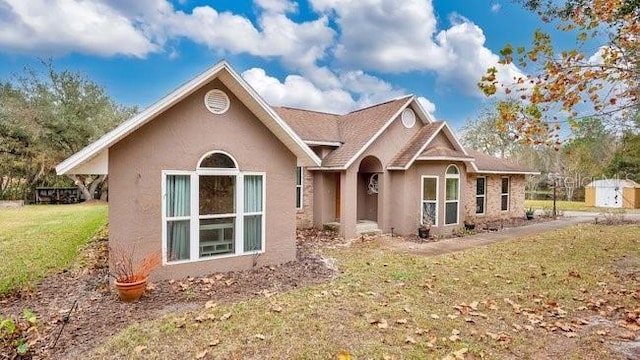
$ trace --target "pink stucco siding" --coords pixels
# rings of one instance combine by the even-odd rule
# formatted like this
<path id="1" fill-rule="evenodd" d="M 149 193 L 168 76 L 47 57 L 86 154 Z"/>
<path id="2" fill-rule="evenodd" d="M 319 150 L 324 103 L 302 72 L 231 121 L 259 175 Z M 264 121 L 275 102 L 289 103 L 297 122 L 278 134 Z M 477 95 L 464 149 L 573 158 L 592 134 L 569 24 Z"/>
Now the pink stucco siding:
<path id="1" fill-rule="evenodd" d="M 162 241 L 161 186 L 163 170 L 180 170 L 193 171 L 204 154 L 216 150 L 225 151 L 235 158 L 241 171 L 265 172 L 266 191 L 265 195 L 266 237 L 265 252 L 258 257 L 258 265 L 281 263 L 295 259 L 295 177 L 296 157 L 227 89 L 218 81 L 213 81 L 116 144 L 109 149 L 110 203 L 110 242 L 114 245 L 133 245 L 140 256 L 161 249 Z M 253 255 L 244 255 L 185 264 L 165 265 L 154 274 L 158 278 L 180 277 L 251 268 L 254 260 Z M 206 110 L 202 100 L 207 90 L 219 88 L 229 94 L 231 105 L 224 115 L 215 115 Z"/>

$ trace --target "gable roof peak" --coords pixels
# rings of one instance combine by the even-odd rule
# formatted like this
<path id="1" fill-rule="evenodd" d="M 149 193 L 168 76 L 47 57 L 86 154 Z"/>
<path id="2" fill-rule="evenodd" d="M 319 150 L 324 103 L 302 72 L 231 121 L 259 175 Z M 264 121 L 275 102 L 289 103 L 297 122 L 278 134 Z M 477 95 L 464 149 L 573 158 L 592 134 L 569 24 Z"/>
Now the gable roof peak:
<path id="1" fill-rule="evenodd" d="M 410 93 L 409 95 L 405 95 L 391 99 L 381 102 L 369 105 L 352 111 L 346 114 L 347 115 L 348 115 L 352 114 L 371 109 L 377 107 L 382 106 L 399 101 L 405 101 L 414 96 Z"/>

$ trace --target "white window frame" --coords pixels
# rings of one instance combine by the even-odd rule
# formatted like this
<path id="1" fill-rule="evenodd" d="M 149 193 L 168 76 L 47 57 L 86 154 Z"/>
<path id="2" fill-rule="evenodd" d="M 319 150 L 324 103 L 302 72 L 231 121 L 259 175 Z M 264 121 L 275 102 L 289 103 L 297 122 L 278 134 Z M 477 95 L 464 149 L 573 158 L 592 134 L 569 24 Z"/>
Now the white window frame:
<path id="1" fill-rule="evenodd" d="M 501 203 L 500 208 L 502 212 L 508 212 L 510 209 L 510 199 L 511 181 L 509 176 L 502 176 L 501 179 L 500 183 L 501 197 L 500 199 Z M 503 179 L 507 179 L 507 192 L 505 193 L 503 192 L 502 187 L 502 183 Z M 506 209 L 502 209 L 502 198 L 505 197 L 506 195 L 507 201 L 507 207 Z"/>
<path id="2" fill-rule="evenodd" d="M 487 199 L 486 194 L 487 196 L 487 177 L 485 176 L 480 176 L 476 177 L 476 192 L 475 196 L 476 202 L 476 207 L 477 205 L 477 200 L 478 198 L 482 198 L 483 204 L 483 211 L 481 212 L 477 212 L 477 207 L 476 210 L 475 215 L 481 216 L 486 214 Z M 478 195 L 477 190 L 478 179 L 484 179 L 483 183 L 484 185 L 483 189 L 483 193 L 482 195 Z"/>
<path id="3" fill-rule="evenodd" d="M 162 249 L 162 265 L 175 265 L 243 256 L 251 256 L 264 253 L 266 249 L 266 172 L 244 172 L 240 171 L 233 156 L 223 151 L 210 151 L 199 159 L 198 166 L 194 171 L 174 170 L 161 170 L 161 187 Z M 199 222 L 201 218 L 199 212 L 199 179 L 200 175 L 209 176 L 235 176 L 236 187 L 235 192 L 235 199 L 236 206 L 235 210 L 234 253 L 217 255 L 200 258 Z M 167 221 L 176 219 L 166 217 L 166 178 L 173 175 L 190 175 L 190 217 L 179 217 L 184 220 L 190 220 L 190 258 L 185 260 L 167 261 Z M 244 213 L 244 175 L 254 175 L 262 176 L 262 200 L 262 212 Z M 262 215 L 261 250 L 256 250 L 244 252 L 244 215 Z M 229 157 L 235 164 L 237 168 L 200 168 L 199 164 L 208 156 L 218 152 Z M 205 219 L 229 217 L 230 214 L 217 214 L 215 215 L 206 215 Z"/>
<path id="4" fill-rule="evenodd" d="M 296 203 L 296 209 L 299 210 L 303 209 L 304 203 L 303 194 L 304 196 L 304 168 L 297 165 L 296 170 L 296 202 L 298 198 L 297 193 L 299 192 L 300 193 L 299 200 L 300 198 L 300 203 L 298 204 Z M 298 171 L 300 174 L 300 184 L 297 183 L 297 179 Z"/>
<path id="5" fill-rule="evenodd" d="M 433 226 L 438 227 L 439 209 L 439 177 L 431 175 L 422 175 L 420 185 L 421 188 L 420 193 L 421 193 L 420 200 L 420 224 L 425 225 L 423 224 L 424 214 L 424 203 L 435 203 L 435 217 Z M 428 178 L 436 180 L 436 200 L 424 200 L 424 180 Z"/>
<path id="6" fill-rule="evenodd" d="M 445 190 L 444 199 L 445 203 L 444 220 L 444 225 L 447 226 L 454 225 L 458 225 L 460 221 L 460 184 L 461 180 L 460 174 L 460 170 L 458 166 L 454 164 L 451 164 L 446 167 L 445 172 Z M 457 200 L 447 200 L 447 179 L 457 179 L 457 190 L 456 192 L 457 196 Z M 447 203 L 457 203 L 456 219 L 456 223 L 447 223 Z M 448 170 L 453 167 L 457 170 L 457 174 L 448 174 Z"/>
<path id="7" fill-rule="evenodd" d="M 192 238 L 193 234 L 194 224 L 193 218 L 194 204 L 193 188 L 194 184 L 194 172 L 190 171 L 168 170 L 161 171 L 162 176 L 161 183 L 161 192 L 162 232 L 162 261 L 163 265 L 189 262 L 191 260 L 178 260 L 169 262 L 167 258 L 167 237 L 168 221 L 190 220 L 190 225 L 189 240 L 191 245 L 193 242 Z M 168 217 L 167 214 L 166 202 L 167 190 L 167 176 L 190 176 L 190 216 L 174 217 Z"/>
<path id="8" fill-rule="evenodd" d="M 262 207 L 261 211 L 257 212 L 243 212 L 242 217 L 243 226 L 242 229 L 242 254 L 238 255 L 257 254 L 265 252 L 266 243 L 265 238 L 266 240 L 266 214 L 266 172 L 242 172 L 243 190 L 242 198 L 243 202 L 243 208 L 244 206 L 244 176 L 262 176 Z M 245 251 L 244 246 L 244 216 L 254 216 L 256 215 L 261 215 L 261 250 L 257 250 Z"/>

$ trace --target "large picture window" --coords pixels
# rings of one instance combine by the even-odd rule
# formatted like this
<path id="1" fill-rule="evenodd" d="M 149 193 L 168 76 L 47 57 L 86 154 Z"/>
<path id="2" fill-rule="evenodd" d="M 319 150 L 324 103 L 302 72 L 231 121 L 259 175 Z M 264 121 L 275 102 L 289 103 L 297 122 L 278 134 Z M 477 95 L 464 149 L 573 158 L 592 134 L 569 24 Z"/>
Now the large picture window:
<path id="1" fill-rule="evenodd" d="M 421 215 L 421 224 L 437 226 L 438 202 L 438 178 L 431 176 L 422 176 L 422 188 Z"/>
<path id="2" fill-rule="evenodd" d="M 501 180 L 501 210 L 504 211 L 508 211 L 509 209 L 509 199 L 510 185 L 510 181 L 509 177 L 502 177 Z"/>
<path id="3" fill-rule="evenodd" d="M 184 262 L 224 256 L 240 255 L 244 253 L 259 252 L 264 251 L 264 202 L 265 182 L 263 173 L 251 173 L 239 171 L 237 164 L 228 154 L 215 152 L 204 157 L 195 171 L 191 172 L 180 171 L 163 171 L 163 207 L 164 259 L 166 263 Z"/>
<path id="4" fill-rule="evenodd" d="M 446 170 L 445 179 L 445 225 L 456 224 L 458 223 L 458 219 L 460 179 L 460 172 L 456 165 L 449 165 Z"/>
<path id="5" fill-rule="evenodd" d="M 486 177 L 476 177 L 476 207 L 475 214 L 481 215 L 485 213 L 486 201 Z"/>

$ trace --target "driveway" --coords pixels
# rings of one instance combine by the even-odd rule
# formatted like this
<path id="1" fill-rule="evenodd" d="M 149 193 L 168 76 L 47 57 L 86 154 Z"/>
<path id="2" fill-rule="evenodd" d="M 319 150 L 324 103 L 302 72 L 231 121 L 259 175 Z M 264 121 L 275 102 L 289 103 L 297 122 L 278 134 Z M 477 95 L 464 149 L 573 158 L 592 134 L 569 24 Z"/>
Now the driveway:
<path id="1" fill-rule="evenodd" d="M 387 235 L 381 237 L 380 240 L 383 245 L 398 251 L 421 255 L 430 256 L 444 254 L 492 244 L 498 242 L 542 233 L 571 226 L 582 223 L 593 222 L 596 218 L 601 219 L 605 216 L 601 213 L 573 211 L 565 211 L 563 215 L 556 220 L 529 225 L 506 229 L 494 232 L 488 232 L 472 235 L 441 240 L 436 242 L 430 242 L 420 243 L 409 241 L 400 241 Z M 625 220 L 640 221 L 640 213 L 623 214 Z"/>

